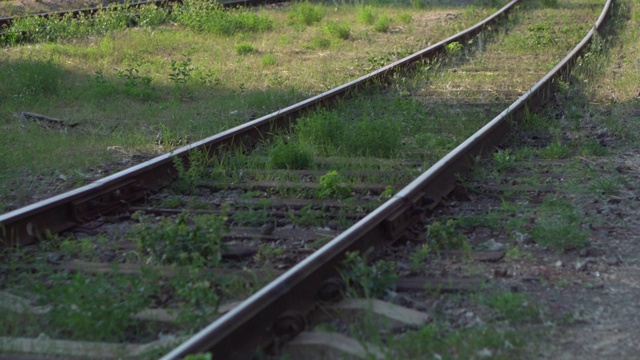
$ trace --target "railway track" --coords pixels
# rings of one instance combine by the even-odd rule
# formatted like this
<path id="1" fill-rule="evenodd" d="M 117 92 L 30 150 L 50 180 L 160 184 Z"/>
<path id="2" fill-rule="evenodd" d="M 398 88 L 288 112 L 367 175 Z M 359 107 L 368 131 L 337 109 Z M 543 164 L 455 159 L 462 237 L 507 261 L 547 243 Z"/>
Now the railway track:
<path id="1" fill-rule="evenodd" d="M 366 254 L 377 246 L 415 235 L 424 225 L 425 218 L 440 201 L 454 191 L 456 174 L 464 172 L 473 158 L 500 145 L 509 129 L 507 117 L 515 118 L 543 103 L 551 94 L 551 79 L 565 72 L 594 34 L 594 30 L 557 66 L 497 117 L 414 180 L 414 175 L 423 164 L 419 155 L 398 161 L 375 158 L 336 159 L 331 157 L 314 159 L 314 170 L 291 171 L 301 160 L 285 160 L 284 164 L 276 164 L 277 150 L 293 152 L 285 140 L 268 148 L 258 138 L 277 127 L 287 129 L 292 118 L 309 115 L 316 106 L 346 99 L 348 93 L 383 78 L 388 78 L 413 64 L 451 51 L 451 44 L 463 43 L 503 15 L 496 15 L 479 25 L 365 77 L 304 102 L 181 149 L 67 194 L 3 215 L 0 219 L 13 246 L 28 245 L 44 235 L 69 230 L 80 240 L 86 235 L 103 239 L 101 245 L 73 249 L 71 258 L 57 250 L 46 253 L 46 258 L 60 273 L 133 273 L 154 277 L 166 289 L 167 298 L 157 300 L 153 308 L 138 309 L 135 320 L 172 325 L 182 320 L 162 308 L 190 302 L 193 311 L 185 316 L 192 322 L 209 318 L 215 313 L 224 313 L 220 318 L 164 357 L 177 358 L 200 352 L 211 352 L 214 356 L 243 358 L 258 348 L 277 352 L 282 344 L 305 329 L 307 313 L 320 301 L 334 302 L 345 292 L 344 259 L 347 252 Z M 277 277 L 240 304 L 235 303 L 229 289 L 244 283 L 248 294 Z M 258 148 L 253 154 L 224 155 L 226 148 Z M 131 357 L 149 349 L 148 346 L 118 350 Z M 193 273 L 176 275 L 174 265 L 186 265 Z M 162 187 L 176 178 L 177 184 L 151 195 L 147 190 Z M 216 287 L 214 281 L 222 279 L 234 285 L 227 288 Z M 122 265 L 113 268 L 98 263 L 116 260 Z M 170 280 L 178 278 L 189 285 L 181 289 Z M 597 28 L 604 21 L 610 2 L 597 21 Z M 136 285 L 124 282 L 121 292 L 133 289 Z M 439 90 L 435 87 L 422 96 L 428 99 Z M 512 2 L 500 11 L 510 11 L 517 2 Z M 214 268 L 210 272 L 197 270 L 204 265 Z M 413 280 L 421 288 L 426 279 Z M 287 172 L 272 170 L 282 166 Z M 153 346 L 159 348 L 168 344 L 164 342 Z M 31 307 L 31 313 L 44 310 Z"/>

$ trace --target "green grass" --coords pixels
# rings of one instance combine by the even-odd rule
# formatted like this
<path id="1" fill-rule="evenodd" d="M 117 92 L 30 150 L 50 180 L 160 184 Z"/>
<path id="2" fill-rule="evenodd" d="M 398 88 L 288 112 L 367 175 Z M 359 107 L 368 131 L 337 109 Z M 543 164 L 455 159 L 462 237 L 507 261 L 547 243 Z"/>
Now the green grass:
<path id="1" fill-rule="evenodd" d="M 130 166 L 129 159 L 162 153 L 303 99 L 348 81 L 369 71 L 366 53 L 379 54 L 389 61 L 424 47 L 423 42 L 407 36 L 416 30 L 409 27 L 393 33 L 372 33 L 369 25 L 358 24 L 356 19 L 360 6 L 344 5 L 330 9 L 324 4 L 301 3 L 286 7 L 255 11 L 222 9 L 211 3 L 188 1 L 171 14 L 154 7 L 142 8 L 143 18 L 135 21 L 145 26 L 129 29 L 131 12 L 117 6 L 101 13 L 95 22 L 53 18 L 49 23 L 20 23 L 5 41 L 11 45 L 22 30 L 30 32 L 29 43 L 9 46 L 0 56 L 0 77 L 9 80 L 0 82 L 0 117 L 9 120 L 0 126 L 4 135 L 0 141 L 0 165 L 13 171 L 0 173 L 0 208 L 4 211 L 34 201 L 33 194 L 61 192 Z M 79 124 L 75 129 L 44 129 L 35 124 L 18 120 L 17 113 L 28 110 Z M 393 156 L 388 150 L 402 135 L 388 131 L 392 136 L 380 150 L 368 143 L 377 139 L 369 137 L 348 149 L 363 154 Z M 443 38 L 454 33 L 458 24 L 448 23 L 441 26 L 432 26 L 419 30 L 435 38 Z M 389 130 L 386 120 L 362 119 L 349 126 L 370 127 L 374 133 Z M 406 4 L 395 3 L 375 8 L 377 14 L 394 17 L 407 11 Z M 460 24 L 472 25 L 492 10 L 487 8 L 477 13 L 460 16 Z M 419 18 L 438 7 L 426 6 L 412 16 Z M 250 44 L 261 56 L 250 55 L 247 47 L 238 44 Z M 311 26 L 299 27 L 308 18 L 314 19 Z"/>

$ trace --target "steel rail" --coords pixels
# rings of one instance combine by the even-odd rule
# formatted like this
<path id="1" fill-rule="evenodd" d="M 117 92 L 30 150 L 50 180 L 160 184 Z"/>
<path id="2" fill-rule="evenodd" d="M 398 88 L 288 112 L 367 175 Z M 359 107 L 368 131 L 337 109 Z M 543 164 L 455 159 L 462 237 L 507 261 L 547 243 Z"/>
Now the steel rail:
<path id="1" fill-rule="evenodd" d="M 417 62 L 432 59 L 444 53 L 447 45 L 454 42 L 463 42 L 472 38 L 484 29 L 498 22 L 517 6 L 520 0 L 513 0 L 486 19 L 459 33 L 411 55 L 364 76 L 328 91 L 254 120 L 137 165 L 79 188 L 4 214 L 0 216 L 0 245 L 11 246 L 18 244 L 25 245 L 32 243 L 45 232 L 57 233 L 71 228 L 106 211 L 141 198 L 149 191 L 158 189 L 172 181 L 177 174 L 173 164 L 173 157 L 179 157 L 188 165 L 188 154 L 194 150 L 204 150 L 213 156 L 230 148 L 251 147 L 266 137 L 269 132 L 291 126 L 293 120 L 306 112 L 347 97 L 355 91 L 375 83 L 384 81 L 397 72 L 407 69 Z"/>
<path id="2" fill-rule="evenodd" d="M 553 93 L 553 80 L 568 73 L 578 57 L 583 53 L 610 14 L 612 0 L 607 0 L 599 17 L 594 26 L 576 47 L 539 81 L 505 110 L 449 153 L 384 204 L 363 219 L 256 293 L 231 311 L 224 315 L 162 358 L 166 360 L 178 359 L 193 353 L 210 352 L 214 358 L 247 358 L 263 349 L 266 344 L 277 344 L 290 338 L 304 330 L 306 314 L 320 301 L 331 300 L 340 289 L 336 268 L 342 260 L 346 252 L 353 251 L 365 252 L 372 247 L 394 241 L 413 210 L 431 206 L 453 190 L 457 174 L 465 172 L 475 157 L 492 150 L 505 140 L 505 136 L 511 129 L 510 122 L 521 118 L 528 109 L 535 109 L 543 105 Z"/>
<path id="3" fill-rule="evenodd" d="M 53 17 L 61 17 L 70 14 L 75 18 L 82 14 L 86 15 L 96 13 L 103 10 L 108 10 L 108 7 L 93 7 L 89 8 L 77 9 L 51 12 L 47 12 L 9 17 L 0 17 L 0 29 L 4 26 L 10 26 L 16 18 L 31 17 L 42 17 L 46 18 Z M 282 2 L 287 0 L 235 0 L 217 4 L 225 8 L 229 8 L 241 6 L 254 6 L 262 4 L 266 4 Z M 163 7 L 173 4 L 179 4 L 183 3 L 183 0 L 146 0 L 125 5 L 128 8 L 154 4 L 155 5 Z"/>

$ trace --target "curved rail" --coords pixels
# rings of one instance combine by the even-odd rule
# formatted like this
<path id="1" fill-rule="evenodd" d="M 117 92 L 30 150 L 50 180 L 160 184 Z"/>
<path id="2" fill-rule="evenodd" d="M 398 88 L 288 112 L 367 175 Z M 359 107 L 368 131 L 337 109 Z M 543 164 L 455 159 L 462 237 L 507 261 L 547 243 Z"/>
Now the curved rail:
<path id="1" fill-rule="evenodd" d="M 196 352 L 211 352 L 215 358 L 244 358 L 267 343 L 289 338 L 304 330 L 304 316 L 319 301 L 328 299 L 336 290 L 337 267 L 347 251 L 363 251 L 380 244 L 393 241 L 411 216 L 411 208 L 431 206 L 453 189 L 457 173 L 463 172 L 476 156 L 492 149 L 504 141 L 506 135 L 510 130 L 510 119 L 516 120 L 522 117 L 526 109 L 536 109 L 549 99 L 553 89 L 553 80 L 566 74 L 605 22 L 610 12 L 612 0 L 608 0 L 594 26 L 577 46 L 548 73 L 523 95 L 496 117 L 376 210 L 242 303 L 165 356 L 162 360 L 177 359 Z"/>
<path id="2" fill-rule="evenodd" d="M 514 0 L 489 17 L 468 29 L 369 74 L 331 90 L 252 121 L 155 158 L 79 188 L 16 210 L 0 215 L 0 239 L 4 239 L 5 245 L 21 244 L 25 245 L 33 242 L 44 232 L 58 233 L 123 204 L 142 198 L 148 191 L 160 188 L 175 178 L 176 174 L 172 157 L 179 156 L 188 165 L 188 154 L 194 150 L 204 150 L 213 155 L 230 148 L 243 147 L 251 147 L 275 129 L 281 129 L 289 127 L 295 118 L 320 106 L 328 105 L 367 85 L 382 81 L 420 61 L 432 59 L 445 52 L 446 46 L 451 43 L 467 41 L 484 29 L 494 24 L 513 10 L 520 0 Z"/>

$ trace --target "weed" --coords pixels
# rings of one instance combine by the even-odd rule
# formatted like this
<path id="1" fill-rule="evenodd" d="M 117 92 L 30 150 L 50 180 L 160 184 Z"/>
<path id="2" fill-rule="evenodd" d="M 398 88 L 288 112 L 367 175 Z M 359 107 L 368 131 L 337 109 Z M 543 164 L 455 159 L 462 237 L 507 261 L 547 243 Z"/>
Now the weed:
<path id="1" fill-rule="evenodd" d="M 317 194 L 319 198 L 334 198 L 343 199 L 351 195 L 351 190 L 349 186 L 343 185 L 343 180 L 336 170 L 332 170 L 320 177 L 317 190 Z"/>
<path id="2" fill-rule="evenodd" d="M 507 171 L 512 168 L 516 160 L 515 155 L 511 153 L 510 149 L 503 149 L 505 150 L 500 150 L 492 154 L 493 159 L 496 164 L 496 172 L 502 172 Z"/>
<path id="3" fill-rule="evenodd" d="M 263 199 L 252 205 L 250 209 L 246 210 L 239 210 L 234 213 L 232 217 L 233 223 L 237 226 L 242 226 L 259 227 L 263 225 L 272 220 L 269 216 L 269 211 L 270 203 L 268 199 Z"/>
<path id="4" fill-rule="evenodd" d="M 283 254 L 284 254 L 284 248 L 276 247 L 271 244 L 263 243 L 259 244 L 259 249 L 255 256 L 254 260 L 255 260 L 257 264 L 265 265 L 270 264 L 275 259 Z"/>
<path id="5" fill-rule="evenodd" d="M 393 23 L 393 19 L 389 16 L 387 15 L 383 15 L 377 19 L 374 25 L 374 30 L 378 32 L 388 32 L 390 28 Z"/>
<path id="6" fill-rule="evenodd" d="M 269 152 L 270 162 L 271 166 L 276 169 L 281 169 L 300 170 L 312 168 L 314 165 L 314 157 L 312 151 L 302 143 L 295 141 L 284 142 L 281 138 Z"/>
<path id="7" fill-rule="evenodd" d="M 151 87 L 152 78 L 148 76 L 143 76 L 139 75 L 139 68 L 131 67 L 124 70 L 118 70 L 117 75 L 125 80 L 123 92 L 127 95 L 139 100 L 150 100 L 155 97 L 155 95 Z"/>
<path id="8" fill-rule="evenodd" d="M 273 29 L 273 20 L 266 16 L 255 13 L 247 9 L 241 9 L 227 10 L 223 8 L 217 3 L 193 0 L 185 0 L 182 5 L 178 10 L 176 17 L 177 22 L 197 31 L 212 33 L 226 36 L 230 36 L 241 33 L 257 33 L 267 31 Z"/>
<path id="9" fill-rule="evenodd" d="M 367 5 L 359 8 L 357 14 L 357 21 L 362 24 L 368 25 L 372 25 L 374 24 L 377 17 L 377 16 L 373 7 L 369 5 Z"/>
<path id="10" fill-rule="evenodd" d="M 276 64 L 277 62 L 277 60 L 276 55 L 272 54 L 268 53 L 270 54 L 264 54 L 261 58 L 261 65 L 264 66 L 272 66 Z"/>
<path id="11" fill-rule="evenodd" d="M 366 262 L 357 252 L 348 252 L 342 263 L 340 272 L 342 279 L 346 285 L 347 292 L 347 296 L 358 297 L 362 295 L 368 298 L 380 296 L 384 294 L 388 289 L 394 289 L 398 278 L 395 263 L 391 261 L 378 261 L 368 266 Z"/>
<path id="12" fill-rule="evenodd" d="M 610 152 L 607 147 L 601 145 L 596 139 L 590 139 L 581 147 L 580 151 L 581 155 L 588 156 L 602 156 L 606 155 Z"/>
<path id="13" fill-rule="evenodd" d="M 189 80 L 193 71 L 197 69 L 191 66 L 191 58 L 187 57 L 186 59 L 181 61 L 175 60 L 171 61 L 171 71 L 173 71 L 169 73 L 169 78 L 174 84 L 178 85 L 182 85 L 186 84 Z"/>
<path id="14" fill-rule="evenodd" d="M 248 55 L 257 52 L 257 51 L 251 44 L 247 43 L 240 43 L 235 46 L 236 53 L 239 55 Z"/>
<path id="15" fill-rule="evenodd" d="M 424 268 L 424 262 L 431 252 L 431 248 L 426 244 L 424 244 L 419 247 L 409 256 L 410 264 L 411 269 L 415 270 L 419 270 Z"/>
<path id="16" fill-rule="evenodd" d="M 292 211 L 287 215 L 291 222 L 298 226 L 304 227 L 315 226 L 319 224 L 322 220 L 324 216 L 324 213 L 318 210 L 314 210 L 312 204 L 308 204 L 301 208 L 297 217 Z"/>
<path id="17" fill-rule="evenodd" d="M 187 194 L 192 192 L 195 190 L 198 183 L 207 174 L 208 166 L 211 161 L 204 151 L 194 150 L 189 153 L 188 158 L 188 162 L 186 165 L 183 158 L 176 156 L 173 157 L 173 165 L 177 172 L 178 178 L 172 185 L 172 189 L 177 192 Z"/>
<path id="18" fill-rule="evenodd" d="M 389 199 L 395 195 L 396 191 L 392 186 L 387 186 L 384 191 L 380 194 L 379 198 L 385 200 Z"/>
<path id="19" fill-rule="evenodd" d="M 554 142 L 539 150 L 538 153 L 542 158 L 549 159 L 564 159 L 568 157 L 571 152 L 569 147 L 565 144 L 558 142 Z"/>
<path id="20" fill-rule="evenodd" d="M 389 158 L 396 156 L 402 145 L 402 131 L 399 124 L 391 119 L 383 117 L 374 119 L 365 115 L 354 124 L 353 128 L 344 135 L 343 139 L 344 143 L 342 148 L 354 154 L 365 156 L 369 156 Z"/>
<path id="21" fill-rule="evenodd" d="M 140 214 L 133 217 L 139 219 L 139 223 L 133 226 L 129 235 L 137 244 L 139 249 L 150 254 L 154 260 L 160 263 L 186 265 L 190 264 L 215 266 L 221 261 L 223 248 L 222 237 L 228 230 L 225 224 L 227 217 L 223 215 L 202 215 L 194 217 L 193 224 L 189 224 L 188 213 L 181 213 L 175 218 L 162 217 L 156 224 L 152 222 L 146 217 Z"/>
<path id="22" fill-rule="evenodd" d="M 561 199 L 549 198 L 540 207 L 540 214 L 536 217 L 536 222 L 530 232 L 534 240 L 541 245 L 550 246 L 558 250 L 568 250 L 585 246 L 588 241 L 587 231 L 581 228 L 581 222 L 584 218 L 584 214 L 576 209 L 570 202 Z"/>
<path id="23" fill-rule="evenodd" d="M 484 299 L 483 303 L 495 311 L 499 318 L 507 321 L 513 324 L 513 323 L 533 321 L 539 319 L 539 309 L 526 295 L 512 292 L 500 292 L 491 295 Z"/>
<path id="24" fill-rule="evenodd" d="M 69 276 L 65 274 L 55 274 L 49 281 L 56 286 L 47 287 L 44 283 L 36 283 L 36 290 L 41 297 L 41 301 L 51 307 L 47 317 L 53 327 L 68 336 L 75 339 L 86 339 L 89 335 L 93 341 L 124 341 L 127 329 L 137 324 L 132 316 L 148 305 L 152 287 L 143 285 L 139 278 L 121 275 L 112 275 L 108 276 L 101 274 L 91 276 L 80 273 L 76 273 Z"/>
<path id="25" fill-rule="evenodd" d="M 304 26 L 310 26 L 321 21 L 325 14 L 325 8 L 321 5 L 316 5 L 310 4 L 307 0 L 294 5 L 287 13 L 287 17 L 291 25 Z"/>
<path id="26" fill-rule="evenodd" d="M 179 275 L 170 279 L 170 285 L 174 288 L 175 299 L 180 305 L 180 310 L 177 317 L 178 323 L 186 327 L 190 331 L 195 331 L 210 323 L 211 319 L 217 314 L 220 300 L 217 289 L 219 282 L 223 280 L 215 278 L 210 274 L 200 271 L 198 267 L 182 269 Z"/>
<path id="27" fill-rule="evenodd" d="M 463 45 L 458 42 L 451 42 L 445 46 L 445 52 L 451 56 L 458 56 L 462 52 L 463 46 Z"/>
<path id="28" fill-rule="evenodd" d="M 465 236 L 458 232 L 456 228 L 458 223 L 453 219 L 449 219 L 444 223 L 436 221 L 431 224 L 426 226 L 426 233 L 427 239 L 433 240 L 437 249 L 456 249 L 465 247 L 467 243 Z"/>
<path id="29" fill-rule="evenodd" d="M 296 126 L 299 138 L 301 143 L 309 144 L 315 146 L 319 154 L 325 156 L 333 155 L 339 149 L 342 144 L 344 134 L 346 131 L 346 125 L 338 116 L 337 112 L 332 112 L 321 110 L 305 116 L 299 120 Z"/>
<path id="30" fill-rule="evenodd" d="M 334 37 L 343 40 L 349 39 L 350 35 L 350 29 L 348 25 L 343 23 L 339 23 L 334 21 L 330 21 L 325 26 L 325 31 Z"/>

